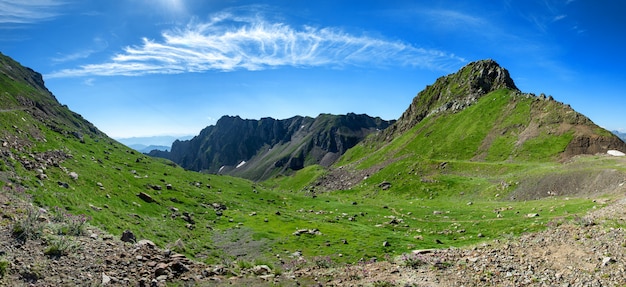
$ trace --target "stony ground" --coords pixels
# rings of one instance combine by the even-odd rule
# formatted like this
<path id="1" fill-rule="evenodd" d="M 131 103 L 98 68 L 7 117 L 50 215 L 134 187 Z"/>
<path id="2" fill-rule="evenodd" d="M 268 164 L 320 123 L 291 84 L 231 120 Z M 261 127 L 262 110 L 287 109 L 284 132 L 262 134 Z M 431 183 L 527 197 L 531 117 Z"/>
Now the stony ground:
<path id="1" fill-rule="evenodd" d="M 321 285 L 328 286 L 626 286 L 626 233 L 623 227 L 626 219 L 626 199 L 623 197 L 610 203 L 607 207 L 597 210 L 582 218 L 569 222 L 555 222 L 544 232 L 528 234 L 520 237 L 494 241 L 470 248 L 457 249 L 423 250 L 395 259 L 394 264 L 387 262 L 363 264 L 337 269 L 300 270 L 297 274 L 303 276 L 314 273 Z"/>
<path id="2" fill-rule="evenodd" d="M 12 194 L 0 193 L 1 218 L 0 223 L 0 268 L 5 261 L 5 270 L 0 282 L 0 286 L 163 286 L 169 285 L 182 286 L 368 286 L 626 286 L 626 233 L 623 227 L 626 222 L 626 200 L 623 196 L 626 185 L 612 197 L 607 207 L 593 211 L 586 216 L 572 221 L 551 223 L 547 230 L 518 237 L 502 239 L 467 248 L 455 248 L 432 250 L 418 250 L 411 254 L 378 262 L 367 262 L 346 266 L 325 268 L 315 267 L 304 267 L 298 270 L 277 272 L 265 266 L 251 266 L 244 268 L 233 266 L 210 266 L 192 261 L 171 251 L 158 249 L 149 241 L 141 240 L 137 243 L 123 242 L 119 238 L 87 226 L 79 236 L 56 236 L 53 228 L 45 228 L 38 238 L 18 240 L 12 227 L 29 215 L 28 210 L 37 210 L 36 221 L 45 226 L 54 226 L 51 211 L 35 209 L 26 201 Z M 50 246 L 59 246 L 58 238 L 64 238 L 68 243 L 64 254 L 48 255 Z"/>

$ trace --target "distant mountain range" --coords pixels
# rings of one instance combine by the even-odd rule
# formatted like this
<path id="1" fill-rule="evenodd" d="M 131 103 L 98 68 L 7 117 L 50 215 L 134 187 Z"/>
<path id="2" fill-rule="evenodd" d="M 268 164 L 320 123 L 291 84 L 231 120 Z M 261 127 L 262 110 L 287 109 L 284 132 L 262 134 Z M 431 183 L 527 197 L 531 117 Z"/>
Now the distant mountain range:
<path id="1" fill-rule="evenodd" d="M 166 151 L 170 150 L 173 142 L 177 140 L 187 140 L 193 138 L 193 136 L 162 136 L 140 137 L 120 138 L 116 138 L 116 140 L 123 144 L 140 152 L 144 153 L 148 153 L 153 150 Z"/>
<path id="2" fill-rule="evenodd" d="M 309 165 L 318 164 L 327 167 L 331 165 L 346 151 L 358 143 L 370 134 L 380 132 L 395 121 L 388 121 L 362 114 L 350 113 L 346 115 L 322 114 L 315 118 L 298 116 L 281 120 L 266 118 L 259 120 L 243 119 L 237 116 L 224 116 L 217 121 L 216 125 L 207 127 L 197 136 L 190 140 L 174 141 L 170 152 L 154 150 L 148 154 L 152 156 L 167 158 L 187 169 L 239 176 L 255 180 L 262 180 L 278 174 L 288 174 L 292 171 L 299 170 Z"/>

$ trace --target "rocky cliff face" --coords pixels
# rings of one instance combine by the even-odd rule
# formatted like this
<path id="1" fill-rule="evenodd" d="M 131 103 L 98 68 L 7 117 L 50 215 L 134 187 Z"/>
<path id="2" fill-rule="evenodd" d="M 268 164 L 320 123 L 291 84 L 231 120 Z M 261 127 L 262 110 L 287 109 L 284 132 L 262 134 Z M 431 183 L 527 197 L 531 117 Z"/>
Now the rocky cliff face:
<path id="1" fill-rule="evenodd" d="M 387 128 L 392 122 L 368 116 L 350 113 L 346 115 L 336 115 L 322 114 L 315 118 L 298 116 L 282 120 L 267 118 L 256 120 L 244 119 L 228 116 L 222 117 L 214 126 L 210 126 L 201 131 L 199 135 L 188 141 L 175 141 L 170 152 L 153 152 L 149 155 L 167 158 L 187 169 L 234 175 L 256 180 L 265 179 L 273 175 L 300 169 L 311 164 L 331 165 L 348 149 L 352 147 L 370 134 Z"/>

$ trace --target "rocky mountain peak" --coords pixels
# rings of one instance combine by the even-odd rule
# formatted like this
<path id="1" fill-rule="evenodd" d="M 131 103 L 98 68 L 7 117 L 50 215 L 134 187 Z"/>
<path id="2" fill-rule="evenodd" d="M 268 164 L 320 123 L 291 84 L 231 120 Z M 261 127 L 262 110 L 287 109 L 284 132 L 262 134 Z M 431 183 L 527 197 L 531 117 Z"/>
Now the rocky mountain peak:
<path id="1" fill-rule="evenodd" d="M 475 103 L 480 97 L 494 91 L 504 88 L 519 91 L 510 76 L 509 72 L 495 61 L 490 59 L 470 63 L 455 73 L 438 78 L 434 84 L 428 86 L 416 96 L 411 104 L 396 123 L 385 132 L 383 136 L 389 139 L 394 135 L 404 132 L 414 126 L 427 116 L 446 111 L 457 112 Z"/>
<path id="2" fill-rule="evenodd" d="M 493 60 L 488 59 L 474 62 L 469 64 L 453 75 L 455 79 L 457 79 L 462 82 L 464 81 L 469 85 L 470 93 L 475 94 L 483 94 L 500 89 L 505 88 L 513 90 L 518 90 L 518 89 L 511 78 L 508 71 Z"/>

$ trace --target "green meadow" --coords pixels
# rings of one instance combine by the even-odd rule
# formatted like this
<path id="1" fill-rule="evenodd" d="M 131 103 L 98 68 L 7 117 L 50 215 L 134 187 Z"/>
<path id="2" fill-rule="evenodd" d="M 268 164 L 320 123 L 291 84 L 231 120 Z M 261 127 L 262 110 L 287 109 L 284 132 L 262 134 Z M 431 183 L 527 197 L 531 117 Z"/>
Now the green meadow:
<path id="1" fill-rule="evenodd" d="M 89 217 L 88 223 L 117 236 L 130 229 L 139 239 L 148 239 L 160 246 L 208 263 L 263 262 L 286 269 L 298 267 L 297 253 L 314 262 L 352 263 L 375 258 L 380 260 L 417 249 L 460 247 L 545 229 L 548 225 L 575 219 L 601 204 L 587 193 L 562 190 L 554 197 L 547 194 L 550 190 L 539 190 L 537 199 L 525 200 L 516 193 L 517 189 L 548 177 L 559 178 L 610 170 L 625 173 L 626 167 L 610 158 L 599 156 L 581 156 L 564 163 L 558 159 L 572 137 L 571 133 L 554 133 L 558 119 L 534 116 L 540 111 L 561 108 L 557 104 L 523 96 L 508 90 L 500 90 L 486 95 L 473 105 L 459 112 L 429 116 L 405 133 L 388 142 L 369 139 L 350 150 L 330 169 L 312 165 L 289 176 L 277 176 L 263 182 L 254 182 L 239 178 L 187 171 L 168 161 L 147 157 L 107 137 L 77 115 L 49 100 L 43 100 L 40 92 L 29 86 L 1 78 L 6 89 L 0 109 L 0 134 L 6 147 L 0 162 L 0 190 L 33 199 L 34 204 L 52 213 L 61 211 Z M 374 171 L 346 190 L 322 190 L 318 184 L 321 177 L 338 169 L 356 174 L 368 169 Z M 525 141 L 520 140 L 529 126 L 537 125 L 537 136 Z M 45 104 L 44 108 L 22 106 L 30 100 Z M 44 159 L 52 153 L 61 159 L 55 162 Z M 36 163 L 28 169 L 24 163 Z"/>

